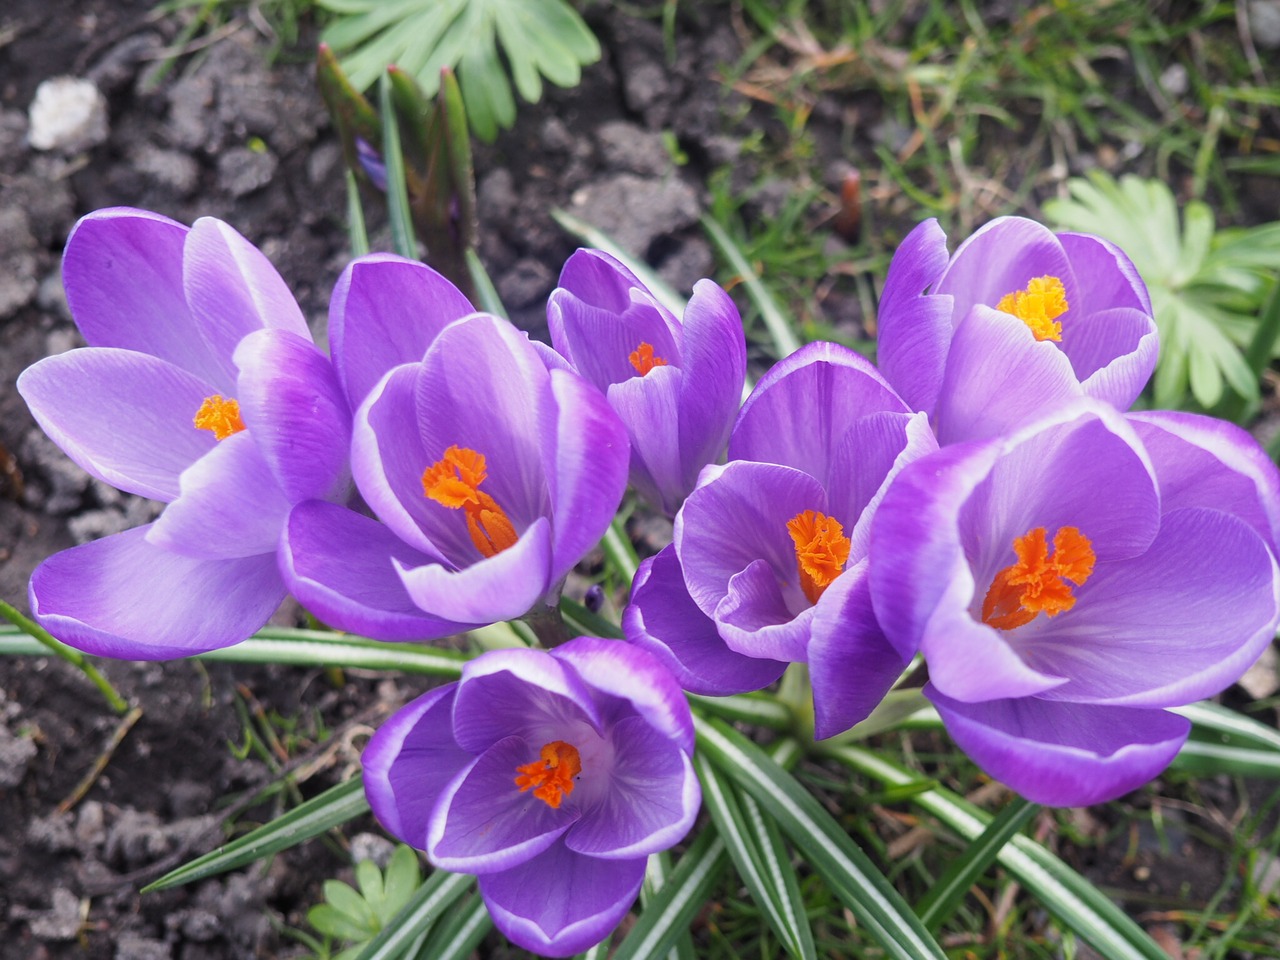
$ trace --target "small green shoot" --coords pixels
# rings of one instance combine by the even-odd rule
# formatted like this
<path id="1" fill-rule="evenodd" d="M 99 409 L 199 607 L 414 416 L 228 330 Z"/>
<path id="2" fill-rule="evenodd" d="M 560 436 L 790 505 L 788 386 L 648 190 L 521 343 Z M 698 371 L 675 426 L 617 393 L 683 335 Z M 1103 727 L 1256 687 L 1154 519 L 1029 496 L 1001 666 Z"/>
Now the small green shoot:
<path id="1" fill-rule="evenodd" d="M 308 921 L 319 933 L 332 940 L 345 942 L 350 945 L 333 955 L 333 960 L 355 960 L 366 946 L 404 907 L 421 884 L 421 876 L 416 853 L 408 846 L 401 844 L 396 847 L 384 873 L 370 860 L 359 861 L 355 869 L 358 890 L 339 880 L 328 880 L 323 885 L 325 901 L 310 908 L 307 914 Z"/>

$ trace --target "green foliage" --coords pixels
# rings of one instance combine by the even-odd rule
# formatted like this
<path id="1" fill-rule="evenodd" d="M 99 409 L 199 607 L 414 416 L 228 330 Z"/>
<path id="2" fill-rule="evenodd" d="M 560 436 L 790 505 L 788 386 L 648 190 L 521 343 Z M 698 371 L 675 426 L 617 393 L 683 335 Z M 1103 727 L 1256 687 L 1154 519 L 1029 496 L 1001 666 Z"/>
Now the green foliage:
<path id="1" fill-rule="evenodd" d="M 542 95 L 542 77 L 561 87 L 573 87 L 580 81 L 581 67 L 600 59 L 600 44 L 584 21 L 564 0 L 317 0 L 318 4 L 338 16 L 324 31 L 323 38 L 343 59 L 344 68 L 359 89 L 368 89 L 387 67 L 394 64 L 418 80 L 429 97 L 437 91 L 441 69 L 456 68 L 472 130 L 482 139 L 492 142 L 499 129 L 509 128 L 516 118 L 512 84 L 526 102 L 536 103 Z"/>
<path id="2" fill-rule="evenodd" d="M 336 880 L 326 881 L 323 886 L 325 902 L 312 907 L 307 914 L 308 923 L 325 937 L 351 944 L 335 956 L 333 960 L 353 960 L 361 954 L 368 943 L 381 932 L 408 902 L 421 884 L 417 855 L 410 847 L 401 844 L 396 847 L 384 874 L 372 861 L 364 860 L 357 864 L 355 869 L 358 891 L 346 883 Z"/>
<path id="3" fill-rule="evenodd" d="M 1045 204 L 1045 215 L 1061 228 L 1097 234 L 1117 244 L 1130 256 L 1149 289 L 1161 340 L 1160 358 L 1154 382 L 1154 403 L 1160 408 L 1182 407 L 1187 389 L 1202 408 L 1215 408 L 1228 388 L 1245 401 L 1257 402 L 1259 370 L 1251 368 L 1245 356 L 1258 328 L 1258 316 L 1275 283 L 1276 265 L 1280 263 L 1280 222 L 1215 232 L 1213 213 L 1205 202 L 1192 200 L 1183 208 L 1180 228 L 1177 203 L 1170 189 L 1163 182 L 1127 176 L 1118 181 L 1096 170 L 1089 177 L 1068 181 L 1071 198 Z M 1275 336 L 1263 348 L 1263 363 L 1276 355 Z"/>

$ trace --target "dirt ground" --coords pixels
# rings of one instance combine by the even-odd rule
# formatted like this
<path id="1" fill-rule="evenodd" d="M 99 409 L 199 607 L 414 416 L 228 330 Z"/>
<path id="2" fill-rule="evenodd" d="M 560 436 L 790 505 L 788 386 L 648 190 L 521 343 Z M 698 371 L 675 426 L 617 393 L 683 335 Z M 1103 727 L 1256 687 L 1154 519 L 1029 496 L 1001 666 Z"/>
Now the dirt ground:
<path id="1" fill-rule="evenodd" d="M 269 64 L 267 39 L 246 19 L 222 30 L 199 50 L 189 50 L 156 79 L 183 24 L 179 16 L 153 16 L 148 0 L 6 0 L 0 7 L 0 596 L 24 609 L 30 570 L 49 553 L 144 522 L 155 508 L 85 477 L 37 430 L 13 385 L 29 363 L 80 344 L 61 292 L 58 254 L 75 219 L 101 206 L 138 205 L 187 223 L 200 216 L 220 216 L 263 249 L 289 283 L 318 335 L 325 331 L 328 291 L 347 260 L 341 154 L 312 82 L 311 63 L 287 52 Z M 300 949 L 282 928 L 301 927 L 322 881 L 349 866 L 351 853 L 336 842 L 311 843 L 258 867 L 165 893 L 139 896 L 141 885 L 221 840 L 221 812 L 228 803 L 238 806 L 241 826 L 270 818 L 285 798 L 249 802 L 284 764 L 315 768 L 302 793 L 312 795 L 353 768 L 364 731 L 419 688 L 414 683 L 351 672 L 340 681 L 321 672 L 194 663 L 104 663 L 104 673 L 143 711 L 84 794 L 77 788 L 106 754 L 122 725 L 82 676 L 58 659 L 0 659 L 0 959 L 92 957 L 96 960 L 210 960 L 287 955 Z M 595 5 L 588 13 L 605 51 L 575 91 L 552 89 L 538 107 L 522 106 L 517 127 L 476 152 L 482 257 L 514 319 L 536 333 L 560 265 L 577 244 L 550 218 L 558 206 L 592 223 L 653 264 L 678 290 L 713 272 L 713 254 L 696 221 L 708 204 L 709 171 L 734 161 L 744 140 L 778 122 L 708 79 L 712 67 L 740 56 L 742 38 L 717 11 L 681 4 L 682 27 L 671 60 L 658 22 Z M 107 98 L 109 127 L 104 141 L 73 153 L 32 149 L 26 114 L 41 80 L 64 74 L 90 78 Z M 1172 896 L 1211 896 L 1223 869 L 1217 853 L 1192 856 L 1177 849 L 1155 871 Z M 830 105 L 812 120 L 834 192 L 848 167 L 849 110 Z M 246 725 L 258 714 L 274 718 L 284 754 L 243 752 Z M 1133 884 L 1134 861 L 1122 843 L 1095 864 L 1100 879 L 1115 887 Z M 856 300 L 834 291 L 830 310 L 850 332 L 860 329 Z M 351 843 L 376 851 L 387 847 L 371 820 L 354 826 Z M 687 161 L 677 166 L 662 131 L 672 130 Z M 862 105 L 861 127 L 874 128 L 874 106 Z M 386 247 L 386 226 L 373 218 L 372 235 Z M 297 611 L 284 609 L 278 622 L 293 623 Z"/>

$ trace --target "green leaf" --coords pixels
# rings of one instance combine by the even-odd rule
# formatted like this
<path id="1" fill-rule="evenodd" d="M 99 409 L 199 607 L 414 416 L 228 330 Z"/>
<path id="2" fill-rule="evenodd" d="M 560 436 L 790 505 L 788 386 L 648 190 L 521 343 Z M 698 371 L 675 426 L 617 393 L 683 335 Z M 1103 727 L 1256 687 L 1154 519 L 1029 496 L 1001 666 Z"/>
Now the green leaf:
<path id="1" fill-rule="evenodd" d="M 307 801 L 280 817 L 242 837 L 171 872 L 143 888 L 143 892 L 166 889 L 206 878 L 244 865 L 293 846 L 369 811 L 361 777 L 357 776 Z"/>
<path id="2" fill-rule="evenodd" d="M 612 960 L 652 960 L 665 954 L 689 925 L 708 899 L 729 859 L 723 840 L 712 830 L 705 828 L 680 860 L 667 882 L 648 904 L 623 942 L 614 954 Z"/>
<path id="3" fill-rule="evenodd" d="M 697 754 L 693 760 L 703 789 L 703 802 L 728 850 L 737 871 L 757 905 L 761 908 L 782 945 L 791 956 L 803 960 L 816 957 L 812 931 L 807 919 L 795 872 L 775 823 L 763 816 L 759 806 L 750 796 L 740 795 L 723 775 L 703 755 Z"/>
<path id="4" fill-rule="evenodd" d="M 413 960 L 466 960 L 493 927 L 490 915 L 481 897 L 477 894 L 472 894 L 460 905 L 453 908 L 430 933 Z"/>
<path id="5" fill-rule="evenodd" d="M 1173 763 L 1175 769 L 1206 776 L 1221 774 L 1280 778 L 1280 732 L 1257 721 L 1211 702 L 1202 702 L 1172 710 L 1192 721 L 1193 725 L 1191 736 L 1179 752 Z"/>
<path id="6" fill-rule="evenodd" d="M 337 940 L 361 942 L 372 936 L 376 929 L 369 929 L 357 919 L 327 903 L 320 903 L 307 910 L 307 920 L 312 927 L 323 935 Z"/>
<path id="7" fill-rule="evenodd" d="M 368 903 L 375 908 L 384 901 L 383 876 L 381 871 L 375 863 L 370 860 L 362 860 L 355 865 L 355 874 L 360 896 Z"/>
<path id="8" fill-rule="evenodd" d="M 756 745 L 723 722 L 694 717 L 699 749 L 714 765 L 761 804 L 773 816 L 794 845 L 845 904 L 870 936 L 890 955 L 901 960 L 922 960 L 927 957 L 944 958 L 943 952 L 907 904 L 863 852 L 808 791 Z"/>
<path id="9" fill-rule="evenodd" d="M 1016 836 L 1001 849 L 996 859 L 1055 917 L 1109 960 L 1168 960 L 1167 954 L 1129 917 L 1099 889 L 1029 837 Z M 950 791 L 937 788 L 914 795 L 911 801 L 965 839 L 975 840 L 987 829 L 992 817 Z M 826 753 L 862 773 L 892 785 L 906 787 L 918 781 L 918 775 L 861 747 L 839 746 Z"/>
<path id="10" fill-rule="evenodd" d="M 741 278 L 749 296 L 760 313 L 774 346 L 777 358 L 782 359 L 800 348 L 801 342 L 788 321 L 737 245 L 721 225 L 709 216 L 703 216 L 700 222 L 733 271 Z"/>
<path id="11" fill-rule="evenodd" d="M 383 905 L 379 912 L 384 924 L 408 903 L 414 892 L 422 884 L 417 853 L 409 846 L 398 843 L 388 864 L 383 880 Z"/>
<path id="12" fill-rule="evenodd" d="M 449 906 L 469 891 L 476 881 L 473 876 L 435 870 L 395 916 L 365 947 L 359 954 L 359 960 L 397 960 L 444 915 Z"/>
<path id="13" fill-rule="evenodd" d="M 671 869 L 670 853 L 664 850 L 648 856 L 640 894 L 641 911 L 648 909 L 653 900 L 670 879 Z M 665 960 L 694 960 L 694 947 L 688 929 L 677 933 L 674 943 L 667 952 Z M 605 946 L 607 940 L 596 946 Z"/>
<path id="14" fill-rule="evenodd" d="M 323 882 L 323 893 L 326 901 L 337 911 L 346 917 L 359 932 L 356 936 L 346 936 L 351 940 L 364 940 L 376 934 L 381 927 L 369 902 L 347 883 L 334 879 L 330 879 Z M 377 866 L 370 864 L 376 874 Z"/>
<path id="15" fill-rule="evenodd" d="M 383 158 L 386 168 L 386 192 L 393 247 L 395 252 L 407 258 L 417 259 L 417 249 L 414 228 L 408 197 L 406 169 L 400 143 L 399 125 L 393 104 L 391 79 L 384 71 L 379 84 L 379 105 L 383 121 Z"/>
<path id="16" fill-rule="evenodd" d="M 968 846 L 964 852 L 949 864 L 947 868 L 917 905 L 916 910 L 922 921 L 931 931 L 938 931 L 957 909 L 970 889 L 987 870 L 1007 843 L 1033 818 L 1040 808 L 1022 798 L 1014 798 L 988 825 L 981 835 Z"/>

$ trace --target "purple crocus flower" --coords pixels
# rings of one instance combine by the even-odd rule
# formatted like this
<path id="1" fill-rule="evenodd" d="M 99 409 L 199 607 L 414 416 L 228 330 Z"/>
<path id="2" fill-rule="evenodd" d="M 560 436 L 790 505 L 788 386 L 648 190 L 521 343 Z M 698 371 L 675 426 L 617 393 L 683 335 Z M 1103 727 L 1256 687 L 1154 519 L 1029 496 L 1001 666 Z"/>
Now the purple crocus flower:
<path id="1" fill-rule="evenodd" d="M 727 465 L 708 467 L 676 518 L 673 544 L 640 567 L 624 622 L 627 638 L 659 655 L 688 690 L 708 695 L 759 689 L 778 678 L 787 662 L 809 661 L 814 692 L 817 735 L 829 737 L 866 716 L 901 672 L 904 661 L 885 640 L 873 616 L 868 589 L 867 545 L 870 521 L 889 481 L 907 463 L 938 448 L 923 414 L 912 414 L 866 359 L 842 346 L 815 342 L 777 363 L 755 388 L 732 432 Z"/>
<path id="2" fill-rule="evenodd" d="M 599 250 L 580 249 L 567 261 L 548 303 L 548 322 L 553 345 L 582 376 L 601 390 L 626 426 L 631 446 L 630 480 L 637 492 L 650 504 L 672 516 L 695 485 L 701 468 L 720 459 L 739 405 L 745 376 L 745 340 L 739 313 L 728 295 L 710 279 L 697 282 L 681 322 L 665 308 L 623 264 Z"/>
<path id="3" fill-rule="evenodd" d="M 285 596 L 275 557 L 277 541 L 291 503 L 310 498 L 342 499 L 348 496 L 350 413 L 328 360 L 314 345 L 301 312 L 281 278 L 262 254 L 224 222 L 201 218 L 190 228 L 148 211 L 119 208 L 90 213 L 76 225 L 66 246 L 63 269 L 68 302 L 88 347 L 41 360 L 23 373 L 17 386 L 43 430 L 81 467 L 106 484 L 169 504 L 156 522 L 55 554 L 35 569 L 28 597 L 35 618 L 60 640 L 93 654 L 132 659 L 182 657 L 239 642 L 263 624 Z"/>
<path id="4" fill-rule="evenodd" d="M 365 396 L 355 418 L 351 464 L 358 490 L 377 519 L 321 500 L 300 504 L 290 515 L 281 547 L 281 564 L 292 593 L 327 623 L 385 640 L 428 639 L 523 615 L 540 602 L 554 602 L 562 579 L 607 530 L 625 488 L 628 450 L 624 429 L 597 390 L 563 367 L 563 361 L 500 318 L 478 313 L 415 335 L 428 342 L 424 355 L 404 363 L 405 345 L 391 345 L 373 333 L 404 308 L 400 293 L 419 286 L 410 303 L 438 303 L 441 317 L 461 306 L 436 274 L 410 273 L 403 261 L 363 267 L 370 277 L 402 269 L 401 282 L 381 288 L 352 279 L 346 298 L 342 338 L 334 340 L 334 359 L 350 397 Z"/>
<path id="5" fill-rule="evenodd" d="M 490 652 L 466 664 L 459 681 L 429 692 L 390 717 L 363 752 L 365 790 L 375 815 L 394 836 L 425 851 L 438 868 L 479 875 L 479 890 L 498 928 L 516 944 L 544 955 L 569 956 L 602 941 L 625 915 L 641 887 L 647 855 L 669 848 L 686 834 L 695 819 L 702 797 L 690 760 L 695 741 L 689 707 L 673 678 L 646 652 L 616 641 L 580 637 L 550 652 L 524 649 Z"/>
<path id="6" fill-rule="evenodd" d="M 1097 401 L 1082 401 L 1006 438 L 945 448 L 904 468 L 881 503 L 871 533 L 871 595 L 885 633 L 904 658 L 923 653 L 931 680 L 925 688 L 953 737 L 986 771 L 1035 802 L 1081 806 L 1114 798 L 1146 782 L 1170 763 L 1189 731 L 1188 721 L 1166 710 L 1217 693 L 1240 676 L 1270 641 L 1280 620 L 1280 583 L 1275 552 L 1280 523 L 1280 485 L 1275 467 L 1247 434 L 1228 424 L 1188 414 L 1148 413 L 1124 416 Z"/>
<path id="7" fill-rule="evenodd" d="M 944 234 L 934 219 L 921 223 L 904 241 L 893 257 L 880 305 L 877 361 L 884 376 L 913 409 L 928 412 L 941 444 L 1000 435 L 1080 397 L 1092 397 L 1126 410 L 1144 387 L 1156 364 L 1158 340 L 1147 290 L 1132 263 L 1117 247 L 1095 236 L 1071 233 L 1055 234 L 1032 220 L 1011 217 L 996 219 L 974 233 L 948 258 Z"/>

